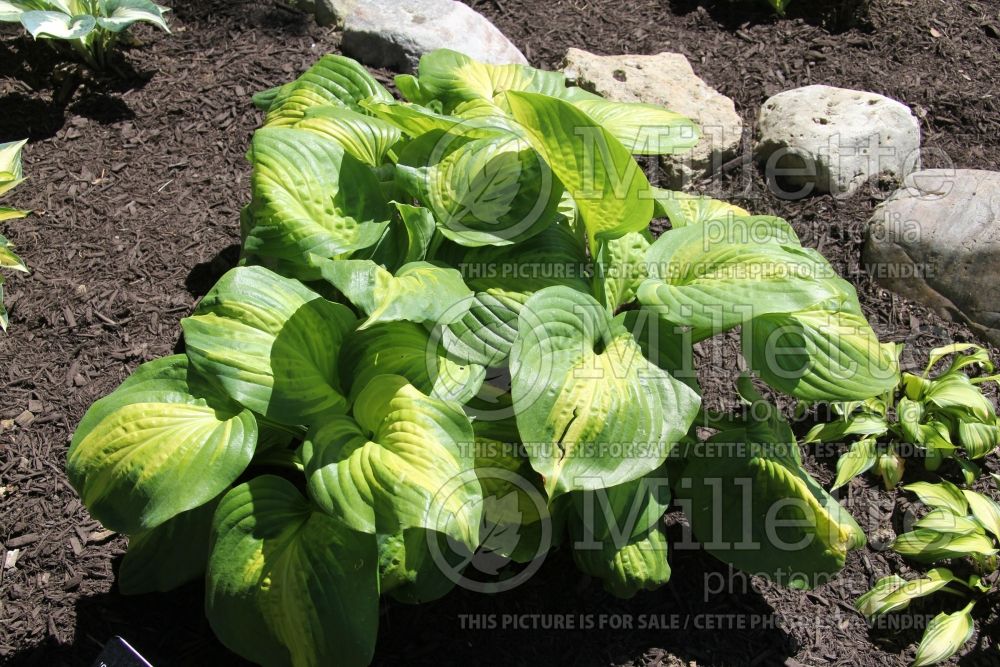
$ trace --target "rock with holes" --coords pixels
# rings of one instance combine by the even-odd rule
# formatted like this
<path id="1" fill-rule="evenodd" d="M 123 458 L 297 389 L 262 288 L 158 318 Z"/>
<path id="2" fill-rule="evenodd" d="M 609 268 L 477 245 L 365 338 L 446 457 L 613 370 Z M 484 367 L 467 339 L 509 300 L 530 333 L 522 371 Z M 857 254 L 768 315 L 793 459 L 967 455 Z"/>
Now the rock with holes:
<path id="1" fill-rule="evenodd" d="M 872 93 L 820 85 L 814 85 L 783 92 L 768 99 L 760 110 L 755 155 L 762 164 L 774 192 L 789 199 L 799 198 L 814 193 L 850 194 L 866 181 L 875 176 L 886 176 L 900 181 L 920 166 L 920 124 L 907 106 L 886 97 Z"/>
<path id="2" fill-rule="evenodd" d="M 722 95 L 695 74 L 686 57 L 676 53 L 663 53 L 648 56 L 636 55 L 601 56 L 571 47 L 566 54 L 563 71 L 571 83 L 616 101 L 658 104 L 689 117 L 701 126 L 702 138 L 695 147 L 678 154 L 665 157 L 661 162 L 669 186 L 678 189 L 713 172 L 738 152 L 743 126 L 732 100 Z"/>
<path id="3" fill-rule="evenodd" d="M 903 187 L 877 209 L 870 223 L 864 253 L 864 260 L 868 270 L 885 287 L 966 322 L 995 345 L 1000 345 L 1000 172 L 972 170 L 924 170 L 907 176 Z"/>
<path id="4" fill-rule="evenodd" d="M 344 54 L 372 67 L 383 67 L 404 72 L 414 71 L 422 55 L 437 48 L 447 48 L 462 52 L 480 61 L 497 64 L 517 63 L 526 64 L 525 56 L 487 19 L 464 4 L 455 0 L 306 0 L 315 3 L 317 21 L 343 26 L 341 49 Z"/>

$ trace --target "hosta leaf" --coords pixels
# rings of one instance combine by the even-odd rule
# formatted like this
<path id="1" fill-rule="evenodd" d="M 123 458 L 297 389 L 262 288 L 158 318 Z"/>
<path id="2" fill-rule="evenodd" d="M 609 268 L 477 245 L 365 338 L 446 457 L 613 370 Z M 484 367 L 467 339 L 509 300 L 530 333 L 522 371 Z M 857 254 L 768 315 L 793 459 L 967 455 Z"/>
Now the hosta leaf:
<path id="1" fill-rule="evenodd" d="M 671 155 L 695 147 L 701 135 L 698 127 L 691 119 L 657 105 L 637 103 L 626 103 L 600 99 L 585 99 L 572 102 L 574 106 L 583 111 L 607 130 L 631 153 L 645 155 Z"/>
<path id="2" fill-rule="evenodd" d="M 393 535 L 377 535 L 379 552 L 379 590 L 382 595 L 388 594 L 398 601 L 410 604 L 420 604 L 435 600 L 447 594 L 456 585 L 451 570 L 444 568 L 436 561 L 440 558 L 448 558 L 451 554 L 444 535 L 418 528 L 410 528 Z M 461 566 L 458 561 L 446 563 L 457 570 Z M 433 539 L 439 542 L 433 547 L 428 546 Z M 431 548 L 435 548 L 438 552 L 432 555 Z"/>
<path id="3" fill-rule="evenodd" d="M 860 314 L 823 308 L 817 308 L 793 313 L 768 315 L 756 318 L 743 327 L 744 350 L 750 366 L 772 387 L 804 401 L 834 401 L 857 400 L 879 395 L 896 386 L 899 379 L 898 365 L 890 346 L 881 344 L 865 318 Z"/>
<path id="4" fill-rule="evenodd" d="M 667 583 L 671 574 L 668 558 L 668 544 L 664 535 L 657 527 L 653 527 L 640 537 L 631 539 L 626 545 L 619 547 L 612 541 L 600 542 L 599 547 L 575 548 L 573 552 L 574 560 L 581 571 L 602 580 L 605 590 L 620 598 L 628 598 L 643 590 L 654 590 Z"/>
<path id="5" fill-rule="evenodd" d="M 394 216 L 380 239 L 375 245 L 352 254 L 350 259 L 369 259 L 391 271 L 396 271 L 407 263 L 426 260 L 436 231 L 436 222 L 428 209 L 397 202 L 393 202 L 398 214 Z"/>
<path id="6" fill-rule="evenodd" d="M 788 426 L 773 409 L 767 421 L 752 422 L 743 427 L 718 433 L 705 444 L 695 444 L 688 449 L 682 476 L 675 484 L 675 495 L 685 500 L 684 507 L 695 535 L 708 551 L 722 560 L 750 573 L 771 577 L 780 583 L 796 588 L 809 588 L 824 582 L 828 576 L 843 567 L 848 551 L 864 544 L 864 535 L 853 519 L 803 468 L 794 435 Z M 750 412 L 756 415 L 765 404 L 757 402 Z"/>
<path id="7" fill-rule="evenodd" d="M 250 209 L 250 226 L 245 243 L 245 252 L 302 264 L 310 253 L 326 258 L 332 258 L 354 250 L 369 247 L 378 241 L 391 216 L 391 211 L 385 200 L 376 177 L 369 167 L 347 153 L 337 141 L 305 129 L 265 128 L 255 132 L 249 156 L 253 166 L 251 181 L 253 199 Z"/>
<path id="8" fill-rule="evenodd" d="M 491 289 L 475 294 L 467 312 L 459 319 L 448 324 L 442 331 L 441 336 L 444 347 L 451 354 L 470 363 L 488 367 L 499 367 L 506 361 L 516 338 L 518 316 L 527 297 L 523 294 Z"/>
<path id="9" fill-rule="evenodd" d="M 982 534 L 966 534 L 944 533 L 924 528 L 898 535 L 892 545 L 892 549 L 902 555 L 921 562 L 933 562 L 951 558 L 963 558 L 973 554 L 986 555 L 993 555 L 998 552 L 990 539 Z"/>
<path id="10" fill-rule="evenodd" d="M 947 568 L 935 568 L 928 571 L 924 578 L 907 581 L 895 575 L 880 579 L 872 589 L 858 599 L 855 606 L 865 616 L 871 618 L 906 608 L 912 600 L 930 595 L 945 587 L 950 583 L 960 581 Z"/>
<path id="11" fill-rule="evenodd" d="M 602 241 L 598 243 L 598 251 L 595 263 L 596 273 L 594 280 L 594 296 L 612 312 L 634 300 L 638 287 L 648 274 L 645 257 L 652 240 L 649 232 L 631 232 L 617 239 Z"/>
<path id="12" fill-rule="evenodd" d="M 1000 538 L 1000 504 L 988 497 L 980 493 L 969 490 L 962 490 L 963 494 L 968 502 L 971 513 L 975 518 L 985 529 L 990 531 L 996 538 Z"/>
<path id="13" fill-rule="evenodd" d="M 0 275 L 0 329 L 6 331 L 9 324 L 8 314 L 3 303 L 3 277 Z"/>
<path id="14" fill-rule="evenodd" d="M 129 537 L 127 550 L 118 573 L 118 585 L 121 592 L 127 595 L 169 591 L 183 584 L 201 577 L 205 571 L 209 553 L 210 533 L 214 512 L 222 495 L 201 506 L 184 512 L 154 528 L 137 533 Z"/>
<path id="15" fill-rule="evenodd" d="M 369 74 L 367 70 L 354 60 L 343 56 L 327 54 L 298 78 L 275 91 L 269 105 L 265 125 L 274 126 L 294 124 L 303 118 L 308 109 L 323 106 L 345 107 L 360 113 L 365 113 L 359 102 L 370 99 L 392 102 L 393 96 Z"/>
<path id="16" fill-rule="evenodd" d="M 410 322 L 389 322 L 375 325 L 367 329 L 356 330 L 347 337 L 340 355 L 341 376 L 345 387 L 350 386 L 350 397 L 355 398 L 373 378 L 379 375 L 397 375 L 405 377 L 420 392 L 437 398 L 465 403 L 477 393 L 485 377 L 485 367 L 452 360 L 425 328 Z"/>
<path id="17" fill-rule="evenodd" d="M 576 518 L 570 525 L 578 549 L 598 541 L 611 541 L 621 547 L 633 539 L 641 539 L 649 530 L 657 525 L 669 506 L 671 497 L 669 483 L 664 473 L 659 471 L 633 481 L 607 488 L 574 492 L 572 496 Z"/>
<path id="18" fill-rule="evenodd" d="M 414 262 L 404 265 L 394 275 L 369 260 L 326 260 L 316 262 L 323 278 L 335 287 L 356 306 L 369 316 L 359 328 L 366 328 L 378 322 L 406 321 L 444 325 L 460 319 L 471 305 L 473 296 L 457 270 L 436 266 L 426 262 Z"/>
<path id="19" fill-rule="evenodd" d="M 651 189 L 654 199 L 654 217 L 667 218 L 672 228 L 676 229 L 689 225 L 713 222 L 726 222 L 738 217 L 750 217 L 749 212 L 742 208 L 725 202 L 707 197 L 676 191 L 671 191 L 653 187 Z"/>
<path id="20" fill-rule="evenodd" d="M 21 151 L 27 140 L 12 142 L 0 143 L 0 195 L 4 194 L 23 182 L 23 172 L 21 156 Z"/>
<path id="21" fill-rule="evenodd" d="M 944 480 L 935 484 L 924 482 L 917 482 L 904 486 L 905 490 L 916 494 L 921 502 L 931 508 L 944 508 L 955 514 L 965 516 L 968 512 L 968 506 L 966 498 L 960 489 L 950 482 Z"/>
<path id="22" fill-rule="evenodd" d="M 554 220 L 563 187 L 543 160 L 528 142 L 511 133 L 479 140 L 451 134 L 430 133 L 409 144 L 402 153 L 396 171 L 397 182 L 434 212 L 441 234 L 453 241 L 464 246 L 510 245 L 538 234 Z"/>
<path id="23" fill-rule="evenodd" d="M 652 217 L 653 209 L 647 178 L 626 148 L 602 126 L 568 102 L 532 93 L 507 93 L 506 98 L 513 116 L 528 131 L 527 138 L 544 158 L 552 171 L 573 198 L 578 208 L 594 252 L 598 241 L 620 237 L 629 232 L 637 232 L 646 229 Z"/>
<path id="24" fill-rule="evenodd" d="M 966 411 L 983 422 L 992 422 L 996 417 L 994 408 L 989 399 L 985 397 L 980 389 L 970 381 L 966 375 L 959 373 L 944 376 L 940 379 L 932 381 L 923 395 L 924 400 L 944 409 L 954 408 L 962 411 Z"/>
<path id="25" fill-rule="evenodd" d="M 256 423 L 250 410 L 241 410 L 195 374 L 182 354 L 143 364 L 116 391 L 93 404 L 77 428 L 67 456 L 67 471 L 70 481 L 93 516 L 113 531 L 131 533 L 154 528 L 183 512 L 207 503 L 229 486 L 250 463 L 257 437 Z"/>
<path id="26" fill-rule="evenodd" d="M 308 109 L 303 119 L 297 122 L 294 127 L 311 131 L 335 140 L 350 154 L 362 162 L 376 168 L 384 162 L 389 151 L 401 137 L 401 132 L 394 126 L 377 118 L 359 113 L 345 107 L 324 106 Z"/>
<path id="27" fill-rule="evenodd" d="M 854 435 L 872 436 L 876 438 L 886 433 L 889 427 L 888 420 L 884 416 L 862 412 L 844 417 L 828 423 L 818 424 L 809 431 L 803 441 L 804 443 L 821 442 L 838 442 L 847 436 Z"/>
<path id="28" fill-rule="evenodd" d="M 97 19 L 93 16 L 84 14 L 74 16 L 58 11 L 39 11 L 33 10 L 23 12 L 20 17 L 21 23 L 33 38 L 52 38 L 64 40 L 81 39 L 88 35 L 97 26 Z"/>
<path id="29" fill-rule="evenodd" d="M 302 448 L 310 494 L 319 505 L 357 531 L 393 534 L 404 528 L 419 527 L 446 533 L 474 551 L 479 541 L 481 491 L 474 475 L 474 437 L 471 424 L 457 404 L 434 399 L 419 392 L 402 377 L 381 375 L 369 382 L 356 399 L 353 417 L 335 417 L 315 425 Z"/>
<path id="30" fill-rule="evenodd" d="M 666 232 L 653 243 L 647 254 L 650 276 L 638 289 L 638 300 L 670 321 L 713 333 L 719 333 L 760 316 L 801 311 L 820 303 L 843 297 L 840 284 L 830 279 L 832 270 L 824 259 L 814 251 L 776 242 L 742 242 L 743 235 L 759 230 L 780 232 L 781 227 L 771 220 L 751 221 L 738 219 L 730 223 L 704 223 Z"/>
<path id="31" fill-rule="evenodd" d="M 4 236 L 0 235 L 0 267 L 24 272 L 28 272 L 27 267 L 23 261 L 17 254 L 13 252 L 13 245 Z"/>
<path id="32" fill-rule="evenodd" d="M 975 601 L 967 605 L 964 609 L 950 614 L 942 612 L 933 618 L 927 626 L 918 648 L 913 663 L 914 667 L 921 667 L 942 662 L 956 653 L 971 638 L 974 628 L 974 624 L 971 614 Z"/>
<path id="33" fill-rule="evenodd" d="M 856 476 L 866 472 L 875 464 L 877 456 L 876 441 L 871 438 L 865 438 L 852 444 L 848 452 L 840 456 L 837 462 L 837 476 L 831 489 L 836 489 L 846 484 Z"/>
<path id="34" fill-rule="evenodd" d="M 170 10 L 148 0 L 99 0 L 103 16 L 97 17 L 97 22 L 100 27 L 114 33 L 120 32 L 137 22 L 143 22 L 152 24 L 166 32 L 170 32 L 163 15 Z"/>
<path id="35" fill-rule="evenodd" d="M 907 583 L 905 579 L 894 574 L 879 579 L 871 589 L 857 599 L 854 607 L 867 618 L 877 617 L 883 613 L 884 600 Z"/>
<path id="36" fill-rule="evenodd" d="M 642 308 L 635 310 L 629 310 L 619 314 L 615 319 L 625 327 L 639 344 L 646 358 L 651 362 L 687 385 L 700 394 L 701 390 L 694 365 L 694 353 L 690 333 L 678 330 L 682 328 L 660 318 L 652 311 Z"/>
<path id="37" fill-rule="evenodd" d="M 984 533 L 984 529 L 981 524 L 969 517 L 957 515 L 946 509 L 940 508 L 931 511 L 912 525 L 917 529 L 927 529 L 939 532 L 962 535 L 976 533 Z"/>
<path id="38" fill-rule="evenodd" d="M 0 207 L 0 221 L 24 218 L 31 213 L 27 210 L 16 209 L 4 207 Z"/>
<path id="39" fill-rule="evenodd" d="M 338 375 L 338 354 L 341 343 L 356 321 L 352 312 L 344 306 L 327 301 L 298 281 L 282 277 L 262 267 L 236 267 L 225 274 L 200 303 L 194 316 L 182 320 L 187 353 L 195 367 L 218 382 L 232 398 L 241 404 L 280 423 L 303 424 L 326 412 L 343 413 L 347 406 Z"/>
<path id="40" fill-rule="evenodd" d="M 512 120 L 503 115 L 470 118 L 447 114 L 442 114 L 420 105 L 378 101 L 368 101 L 363 103 L 363 107 L 374 116 L 393 125 L 410 137 L 417 138 L 429 134 L 434 134 L 435 141 L 443 137 L 452 141 L 459 137 L 465 140 L 492 138 L 519 132 L 519 128 Z"/>
<path id="41" fill-rule="evenodd" d="M 658 468 L 668 454 L 669 447 L 686 433 L 696 414 L 700 401 L 698 394 L 647 360 L 629 332 L 592 298 L 566 287 L 551 287 L 535 293 L 524 306 L 518 325 L 519 335 L 511 354 L 512 392 L 519 431 L 524 440 L 533 466 L 543 477 L 550 499 L 567 491 L 604 488 L 634 480 Z M 621 450 L 622 443 L 636 443 L 637 450 L 628 452 Z"/>
<path id="42" fill-rule="evenodd" d="M 378 556 L 375 536 L 353 531 L 312 506 L 289 481 L 265 474 L 235 488 L 221 500 L 213 521 L 213 539 L 206 577 L 206 614 L 218 639 L 231 650 L 259 664 L 301 667 L 330 664 L 360 667 L 369 663 L 373 655 L 378 623 Z"/>
<path id="43" fill-rule="evenodd" d="M 958 427 L 960 444 L 966 449 L 970 457 L 974 459 L 984 458 L 995 450 L 1000 443 L 1000 426 L 993 424 L 987 424 L 966 420 L 960 420 Z"/>
<path id="44" fill-rule="evenodd" d="M 971 343 L 956 343 L 932 349 L 928 355 L 928 363 L 923 374 L 928 374 L 940 360 L 949 355 L 955 355 L 946 373 L 950 373 L 961 369 L 967 366 L 975 364 L 980 366 L 988 372 L 992 372 L 994 368 L 987 350 L 981 346 Z"/>

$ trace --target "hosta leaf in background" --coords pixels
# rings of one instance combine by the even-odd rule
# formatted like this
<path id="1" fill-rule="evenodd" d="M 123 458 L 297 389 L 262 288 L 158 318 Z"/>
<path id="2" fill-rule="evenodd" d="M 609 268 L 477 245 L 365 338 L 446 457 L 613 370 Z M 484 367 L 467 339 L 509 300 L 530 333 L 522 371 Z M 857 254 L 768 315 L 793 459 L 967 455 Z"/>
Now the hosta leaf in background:
<path id="1" fill-rule="evenodd" d="M 868 471 L 875 463 L 877 458 L 876 440 L 871 438 L 864 438 L 853 443 L 848 451 L 839 457 L 837 463 L 837 475 L 831 490 L 836 489 L 846 484 L 856 476 Z"/>
<path id="2" fill-rule="evenodd" d="M 194 315 L 182 321 L 187 353 L 195 367 L 218 382 L 232 398 L 245 406 L 282 424 L 307 424 L 319 414 L 345 412 L 347 405 L 338 372 L 338 354 L 341 343 L 356 321 L 353 313 L 345 306 L 327 301 L 298 281 L 282 277 L 262 267 L 236 267 L 225 274 L 200 303 Z"/>
<path id="3" fill-rule="evenodd" d="M 242 473 L 251 460 L 257 437 L 257 426 L 250 410 L 242 410 L 196 374 L 184 355 L 175 355 L 141 365 L 116 391 L 92 405 L 75 432 L 67 457 L 67 471 L 70 481 L 93 516 L 110 529 L 128 534 L 154 528 L 183 512 L 202 505 L 216 497 Z"/>
<path id="4" fill-rule="evenodd" d="M 511 93 L 505 95 L 513 116 L 527 131 L 527 138 L 541 155 L 575 201 L 587 231 L 592 250 L 596 252 L 596 243 L 646 229 L 652 217 L 653 210 L 649 181 L 629 152 L 614 136 L 586 114 L 566 101 L 531 93 Z"/>
<path id="5" fill-rule="evenodd" d="M 215 510 L 222 495 L 201 506 L 184 512 L 156 527 L 129 536 L 127 552 L 123 558 L 118 574 L 118 586 L 120 591 L 127 595 L 169 591 L 202 576 L 205 570 L 209 554 L 210 531 Z"/>
<path id="6" fill-rule="evenodd" d="M 23 12 L 20 17 L 21 23 L 33 38 L 51 38 L 65 40 L 85 38 L 96 27 L 97 21 L 95 17 L 87 14 L 72 15 L 58 11 L 35 10 Z"/>
<path id="7" fill-rule="evenodd" d="M 367 329 L 359 329 L 348 335 L 340 354 L 340 369 L 343 386 L 350 387 L 350 397 L 355 398 L 377 375 L 397 375 L 405 377 L 420 392 L 437 398 L 465 403 L 477 393 L 484 380 L 486 371 L 483 366 L 455 361 L 446 354 L 437 340 L 433 340 L 427 329 L 414 323 L 402 321 L 376 324 Z"/>
<path id="8" fill-rule="evenodd" d="M 27 267 L 19 256 L 13 252 L 13 245 L 4 236 L 0 235 L 0 267 L 24 272 L 28 272 Z"/>
<path id="9" fill-rule="evenodd" d="M 297 122 L 294 127 L 312 131 L 335 140 L 351 155 L 371 167 L 377 167 L 383 163 L 390 149 L 402 136 L 398 128 L 377 118 L 362 114 L 345 107 L 322 106 L 308 109 L 303 119 Z"/>
<path id="10" fill-rule="evenodd" d="M 334 417 L 315 425 L 302 449 L 310 495 L 321 507 L 353 528 L 364 532 L 394 534 L 404 528 L 419 527 L 446 533 L 473 551 L 478 547 L 481 492 L 474 471 L 474 436 L 471 424 L 459 405 L 426 396 L 399 376 L 383 375 L 372 379 L 357 397 L 352 417 Z"/>
<path id="11" fill-rule="evenodd" d="M 206 611 L 210 624 L 221 642 L 240 655 L 262 665 L 305 667 L 332 664 L 361 667 L 371 661 L 378 627 L 378 556 L 375 536 L 353 531 L 312 506 L 288 480 L 265 474 L 238 486 L 225 495 L 216 511 L 212 531 L 213 538 L 206 579 Z"/>
<path id="12" fill-rule="evenodd" d="M 872 589 L 860 597 L 855 604 L 856 608 L 869 619 L 906 608 L 912 600 L 932 594 L 958 580 L 947 568 L 935 568 L 928 571 L 924 577 L 907 581 L 896 575 L 890 575 L 879 580 Z"/>
<path id="13" fill-rule="evenodd" d="M 97 17 L 97 22 L 100 27 L 114 33 L 120 32 L 137 22 L 149 23 L 168 33 L 170 32 L 164 16 L 169 9 L 147 0 L 98 0 L 103 16 Z"/>
<path id="14" fill-rule="evenodd" d="M 677 191 L 671 191 L 653 187 L 651 189 L 654 200 L 654 217 L 667 218 L 674 230 L 689 225 L 710 222 L 724 222 L 737 217 L 746 217 L 750 216 L 749 212 L 742 208 L 719 200 Z"/>
<path id="15" fill-rule="evenodd" d="M 649 275 L 645 257 L 653 238 L 647 230 L 643 232 L 631 232 L 617 239 L 598 242 L 598 251 L 595 261 L 594 296 L 612 312 L 634 300 L 639 285 Z"/>
<path id="16" fill-rule="evenodd" d="M 986 530 L 989 530 L 996 538 L 1000 538 L 1000 504 L 988 497 L 980 493 L 969 490 L 962 490 L 963 494 L 967 501 L 972 514 Z"/>
<path id="17" fill-rule="evenodd" d="M 950 373 L 972 365 L 977 365 L 989 372 L 993 371 L 994 367 L 987 350 L 981 346 L 970 343 L 956 343 L 932 349 L 928 355 L 928 362 L 924 374 L 928 374 L 940 360 L 949 355 L 955 355 L 945 373 Z"/>
<path id="18" fill-rule="evenodd" d="M 932 382 L 923 395 L 924 400 L 944 409 L 954 409 L 967 412 L 983 422 L 991 422 L 996 419 L 995 410 L 991 402 L 965 374 L 956 373 L 947 375 Z"/>
<path id="19" fill-rule="evenodd" d="M 351 259 L 369 259 L 391 271 L 396 271 L 407 263 L 426 260 L 436 231 L 436 222 L 428 209 L 397 202 L 393 202 L 397 212 L 385 229 L 382 236 L 376 244 L 370 247 L 351 254 Z"/>
<path id="20" fill-rule="evenodd" d="M 955 514 L 964 515 L 968 512 L 968 503 L 961 489 L 946 480 L 935 484 L 924 482 L 917 482 L 904 486 L 905 490 L 916 494 L 921 502 L 931 508 L 944 508 Z"/>
<path id="21" fill-rule="evenodd" d="M 701 391 L 694 365 L 694 354 L 690 333 L 678 331 L 679 327 L 658 317 L 655 312 L 641 308 L 636 310 L 628 310 L 615 317 L 631 334 L 638 343 L 647 359 L 690 387 L 700 395 Z"/>
<path id="22" fill-rule="evenodd" d="M 982 525 L 970 517 L 957 515 L 945 509 L 935 509 L 913 523 L 913 527 L 919 529 L 928 529 L 943 533 L 963 534 L 984 533 L 984 529 Z"/>
<path id="23" fill-rule="evenodd" d="M 700 136 L 698 125 L 688 118 L 659 106 L 650 104 L 617 102 L 604 99 L 585 99 L 574 101 L 573 105 L 584 112 L 608 131 L 631 153 L 645 155 L 671 155 L 692 148 L 698 143 Z"/>
<path id="24" fill-rule="evenodd" d="M 309 109 L 322 106 L 345 107 L 360 113 L 365 113 L 359 103 L 364 100 L 372 99 L 390 102 L 394 99 L 389 92 L 369 74 L 365 68 L 351 58 L 329 54 L 324 56 L 297 79 L 277 89 L 270 98 L 265 125 L 272 126 L 291 125 L 301 120 Z"/>
<path id="25" fill-rule="evenodd" d="M 915 560 L 928 563 L 951 558 L 961 558 L 974 554 L 990 556 L 998 553 L 992 541 L 983 534 L 969 534 L 947 533 L 925 528 L 921 528 L 897 536 L 892 545 L 892 549 L 902 555 Z"/>
<path id="26" fill-rule="evenodd" d="M 318 267 L 323 278 L 339 290 L 352 303 L 369 316 L 359 328 L 367 328 L 379 322 L 404 321 L 445 325 L 461 318 L 471 306 L 473 293 L 466 287 L 458 270 L 438 266 L 425 262 L 412 262 L 401 267 L 394 275 L 369 260 L 316 260 L 314 265 Z"/>
<path id="27" fill-rule="evenodd" d="M 967 450 L 969 457 L 973 459 L 984 458 L 995 450 L 1000 443 L 1000 427 L 995 424 L 986 424 L 968 420 L 961 420 L 958 426 L 960 444 Z"/>
<path id="28" fill-rule="evenodd" d="M 447 563 L 448 569 L 437 562 L 439 558 L 448 558 L 452 556 L 444 535 L 419 528 L 410 528 L 393 535 L 378 535 L 380 593 L 408 604 L 419 604 L 435 600 L 448 593 L 456 585 L 449 568 L 460 569 L 462 563 L 456 558 L 450 558 Z M 431 548 L 436 548 L 436 554 L 432 554 Z M 436 539 L 437 545 L 429 546 Z"/>
<path id="29" fill-rule="evenodd" d="M 799 312 L 760 316 L 744 326 L 742 332 L 744 352 L 750 366 L 771 386 L 798 399 L 811 402 L 857 400 L 879 395 L 896 386 L 899 378 L 898 366 L 892 345 L 882 345 L 862 314 L 820 307 Z"/>
<path id="30" fill-rule="evenodd" d="M 0 143 L 0 195 L 5 194 L 23 181 L 23 170 L 21 156 L 21 151 L 27 140 L 12 142 Z"/>
<path id="31" fill-rule="evenodd" d="M 339 142 L 310 130 L 285 128 L 263 128 L 254 134 L 249 156 L 254 168 L 251 178 L 253 198 L 249 211 L 250 225 L 244 245 L 244 252 L 303 264 L 310 252 L 327 259 L 376 244 L 392 214 L 376 177 L 369 167 L 345 151 Z"/>
<path id="32" fill-rule="evenodd" d="M 612 541 L 600 542 L 600 548 L 573 548 L 574 561 L 582 572 L 601 579 L 605 590 L 619 598 L 628 598 L 643 590 L 654 590 L 667 583 L 671 574 L 668 558 L 668 545 L 665 537 L 658 527 L 652 527 L 641 536 L 632 538 L 623 546 L 618 546 Z"/>
<path id="33" fill-rule="evenodd" d="M 597 489 L 632 481 L 660 467 L 671 446 L 689 430 L 701 400 L 695 392 L 647 360 L 631 334 L 591 297 L 561 285 L 536 292 L 525 304 L 518 324 L 519 334 L 511 354 L 512 391 L 518 426 L 533 466 L 543 477 L 549 498 L 574 490 Z M 621 449 L 622 445 L 636 448 L 627 452 Z"/>
<path id="34" fill-rule="evenodd" d="M 956 652 L 969 640 L 973 633 L 974 627 L 971 611 L 975 603 L 971 602 L 964 609 L 950 614 L 943 612 L 934 617 L 927 626 L 919 646 L 913 663 L 914 667 L 920 667 L 937 664 L 952 656 Z"/>

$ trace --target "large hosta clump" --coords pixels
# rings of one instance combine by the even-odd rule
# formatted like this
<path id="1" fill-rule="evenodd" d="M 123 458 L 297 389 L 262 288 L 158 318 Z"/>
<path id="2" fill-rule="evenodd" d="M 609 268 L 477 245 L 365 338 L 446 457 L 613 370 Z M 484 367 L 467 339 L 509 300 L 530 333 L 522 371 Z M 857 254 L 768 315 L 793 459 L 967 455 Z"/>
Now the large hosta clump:
<path id="1" fill-rule="evenodd" d="M 243 260 L 217 283 L 183 325 L 185 353 L 142 365 L 117 391 L 93 405 L 76 432 L 68 458 L 69 477 L 95 518 L 131 539 L 119 578 L 123 592 L 161 591 L 205 575 L 207 615 L 219 638 L 236 652 L 265 665 L 364 664 L 372 658 L 381 594 L 414 603 L 440 597 L 464 577 L 473 554 L 487 552 L 506 563 L 493 589 L 500 589 L 554 545 L 563 543 L 581 569 L 621 597 L 664 584 L 670 573 L 661 519 L 674 495 L 709 552 L 744 568 L 803 588 L 841 568 L 847 551 L 864 540 L 851 518 L 804 472 L 790 427 L 742 379 L 739 392 L 756 406 L 744 417 L 703 412 L 691 351 L 697 341 L 740 327 L 747 363 L 768 385 L 805 401 L 865 399 L 895 384 L 895 361 L 865 323 L 854 291 L 779 218 L 756 216 L 721 202 L 652 188 L 633 156 L 685 150 L 698 139 L 692 122 L 657 106 L 612 103 L 566 83 L 562 75 L 521 66 L 488 66 L 447 50 L 424 56 L 417 76 L 397 77 L 401 103 L 354 61 L 329 55 L 296 80 L 255 97 L 267 120 L 251 141 L 252 201 L 242 216 Z M 648 226 L 654 217 L 669 219 L 671 229 L 654 240 Z M 706 443 L 696 439 L 698 424 L 719 432 Z"/>

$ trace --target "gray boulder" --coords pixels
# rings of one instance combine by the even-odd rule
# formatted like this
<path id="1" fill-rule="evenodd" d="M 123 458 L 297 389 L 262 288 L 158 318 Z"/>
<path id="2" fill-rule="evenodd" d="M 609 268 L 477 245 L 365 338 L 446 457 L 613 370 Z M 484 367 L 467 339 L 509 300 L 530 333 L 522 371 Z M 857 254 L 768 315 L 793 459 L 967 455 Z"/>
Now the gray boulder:
<path id="1" fill-rule="evenodd" d="M 870 223 L 863 259 L 869 271 L 885 287 L 965 322 L 995 345 L 1000 345 L 1000 172 L 972 170 L 925 170 L 908 175 L 903 187 L 877 209 Z"/>
<path id="2" fill-rule="evenodd" d="M 732 100 L 721 94 L 696 75 L 686 57 L 676 53 L 663 53 L 645 56 L 641 55 L 600 56 L 572 47 L 567 52 L 563 70 L 569 82 L 613 100 L 623 102 L 641 102 L 660 105 L 690 118 L 701 126 L 702 138 L 694 148 L 662 159 L 668 186 L 678 189 L 712 173 L 739 150 L 743 125 Z"/>
<path id="3" fill-rule="evenodd" d="M 900 181 L 920 166 L 920 124 L 907 106 L 886 97 L 872 93 L 820 85 L 814 85 L 783 92 L 768 99 L 763 105 L 758 118 L 758 138 L 755 148 L 757 159 L 762 163 L 776 193 L 790 199 L 806 196 L 814 192 L 848 195 L 870 178 L 879 175 L 889 175 Z"/>

